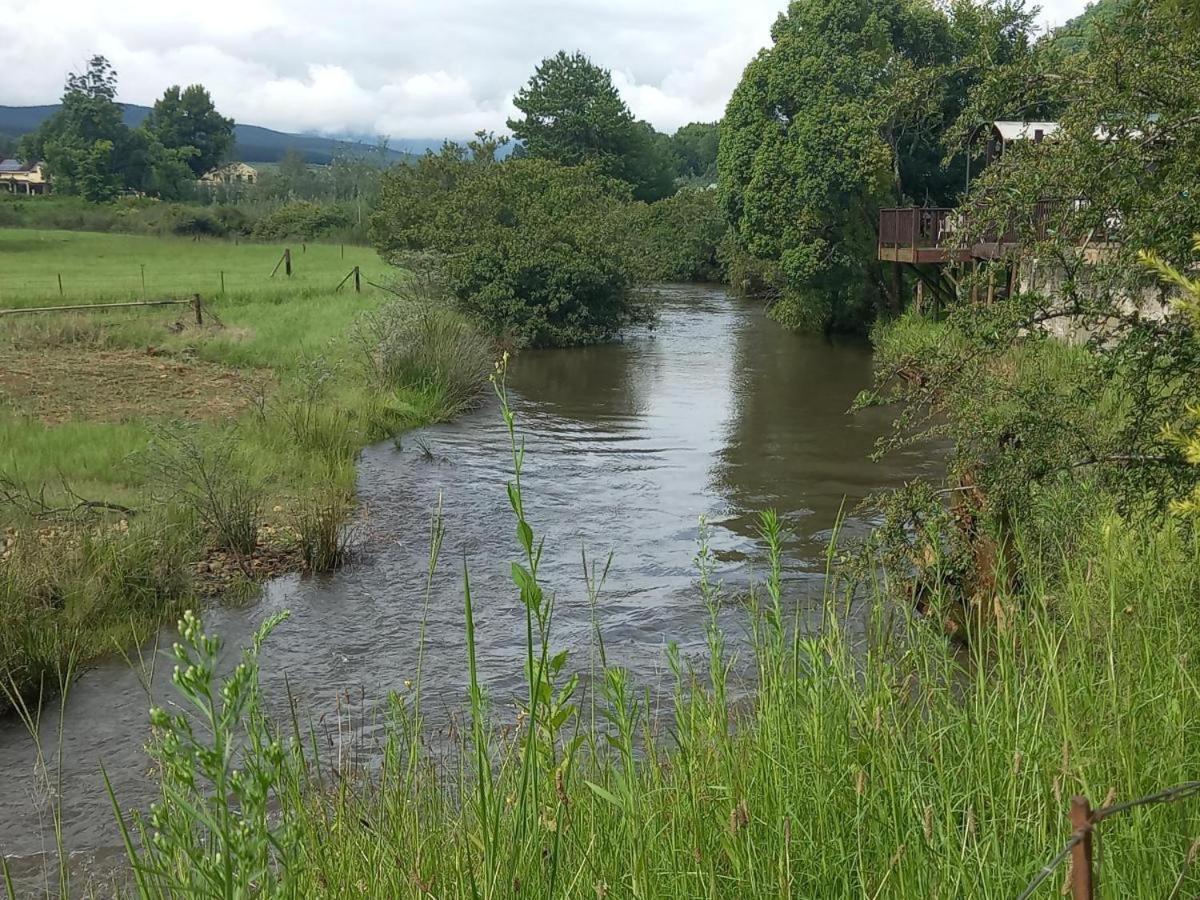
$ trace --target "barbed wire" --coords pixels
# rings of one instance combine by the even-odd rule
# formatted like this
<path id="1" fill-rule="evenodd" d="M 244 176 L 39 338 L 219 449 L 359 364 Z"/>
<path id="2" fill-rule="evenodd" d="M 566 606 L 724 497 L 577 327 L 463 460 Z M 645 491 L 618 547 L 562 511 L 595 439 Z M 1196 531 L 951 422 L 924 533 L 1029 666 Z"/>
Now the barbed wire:
<path id="1" fill-rule="evenodd" d="M 1072 850 L 1090 834 L 1105 819 L 1138 807 L 1182 800 L 1200 794 L 1200 781 L 1192 781 L 1182 783 L 1155 793 L 1124 802 L 1097 809 L 1091 813 L 1088 824 L 1074 831 L 1063 849 L 1046 864 L 1018 897 L 1017 900 L 1028 900 L 1036 889 L 1045 881 L 1070 854 Z"/>

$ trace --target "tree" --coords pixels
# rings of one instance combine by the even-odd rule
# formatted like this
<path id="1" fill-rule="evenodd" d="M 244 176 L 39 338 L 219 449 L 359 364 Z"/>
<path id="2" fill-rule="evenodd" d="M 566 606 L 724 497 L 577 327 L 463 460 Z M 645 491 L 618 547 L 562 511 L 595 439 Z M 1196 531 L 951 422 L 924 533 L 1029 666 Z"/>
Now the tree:
<path id="1" fill-rule="evenodd" d="M 196 178 L 218 166 L 226 158 L 234 143 L 234 121 L 218 113 L 207 90 L 202 85 L 194 84 L 182 90 L 178 85 L 169 87 L 154 106 L 141 127 L 167 150 L 179 150 L 190 147 L 196 152 L 187 155 L 187 163 Z"/>
<path id="2" fill-rule="evenodd" d="M 522 145 L 522 154 L 572 167 L 590 162 L 602 173 L 632 184 L 637 199 L 652 200 L 669 195 L 673 187 L 663 175 L 670 165 L 669 146 L 655 139 L 655 132 L 647 124 L 636 121 L 613 84 L 610 73 L 581 53 L 568 54 L 562 51 L 539 64 L 529 82 L 518 92 L 513 102 L 523 117 L 509 120 L 507 124 Z"/>
<path id="3" fill-rule="evenodd" d="M 394 258 L 406 251 L 432 252 L 442 260 L 447 289 L 459 307 L 494 333 L 522 346 L 560 346 L 608 340 L 636 315 L 627 289 L 631 279 L 618 234 L 624 222 L 623 211 L 629 197 L 627 186 L 587 165 L 567 167 L 542 159 L 513 159 L 497 164 L 485 155 L 471 157 L 462 146 L 447 144 L 439 154 L 429 153 L 413 167 L 397 167 L 386 174 L 370 233 L 379 253 Z"/>
<path id="4" fill-rule="evenodd" d="M 77 193 L 92 201 L 110 200 L 126 184 L 143 180 L 145 164 L 144 155 L 138 152 L 138 144 L 122 121 L 121 107 L 115 102 L 117 74 L 105 57 L 97 55 L 90 58 L 86 71 L 68 75 L 59 110 L 42 124 L 36 132 L 25 136 L 19 152 L 26 159 L 44 160 L 55 182 L 55 190 L 64 193 Z"/>
<path id="5" fill-rule="evenodd" d="M 773 314 L 792 326 L 820 329 L 863 329 L 877 313 L 898 311 L 902 298 L 875 260 L 878 208 L 887 203 L 943 204 L 952 201 L 962 182 L 951 161 L 944 160 L 944 137 L 960 119 L 968 94 L 989 57 L 1022 53 L 1029 25 L 1021 2 L 957 0 L 948 8 L 891 0 L 794 0 L 772 29 L 772 45 L 750 62 L 729 104 L 721 129 L 718 163 L 721 197 L 740 251 L 774 271 L 773 288 L 779 292 Z"/>
<path id="6" fill-rule="evenodd" d="M 678 173 L 681 178 L 699 181 L 704 185 L 714 182 L 717 177 L 717 162 L 719 142 L 720 123 L 701 123 L 697 122 L 686 125 L 677 130 L 671 139 L 673 152 L 679 163 Z"/>

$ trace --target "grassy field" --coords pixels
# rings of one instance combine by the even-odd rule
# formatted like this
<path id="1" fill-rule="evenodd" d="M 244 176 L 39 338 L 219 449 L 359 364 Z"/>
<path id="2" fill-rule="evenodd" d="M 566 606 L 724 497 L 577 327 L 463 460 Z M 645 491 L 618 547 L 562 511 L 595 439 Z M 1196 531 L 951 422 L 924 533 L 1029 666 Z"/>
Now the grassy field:
<path id="1" fill-rule="evenodd" d="M 365 278 L 378 282 L 389 270 L 372 249 L 353 245 L 289 243 L 293 256 L 293 277 L 285 278 L 282 265 L 274 278 L 270 277 L 286 245 L 240 242 L 231 240 L 154 237 L 83 232 L 0 229 L 0 308 L 183 297 L 199 292 L 206 302 L 288 300 L 301 296 L 329 295 L 349 270 L 358 264 Z"/>
<path id="2" fill-rule="evenodd" d="M 118 645 L 113 630 L 138 637 L 201 588 L 190 575 L 217 560 L 218 585 L 317 560 L 337 562 L 338 525 L 350 507 L 358 449 L 409 427 L 452 415 L 461 399 L 441 382 L 445 368 L 424 349 L 427 335 L 404 331 L 426 362 L 387 379 L 367 363 L 376 349 L 357 336 L 356 323 L 396 302 L 392 294 L 364 283 L 362 293 L 334 289 L 354 265 L 378 285 L 398 278 L 371 250 L 349 246 L 293 246 L 293 277 L 271 273 L 282 246 L 104 234 L 0 229 L 0 309 L 202 295 L 206 321 L 198 326 L 188 306 L 0 316 L 0 520 L 8 529 L 0 555 L 0 677 L 0 681 L 33 684 L 68 657 L 86 659 Z M 486 352 L 486 342 L 474 341 L 475 354 Z"/>

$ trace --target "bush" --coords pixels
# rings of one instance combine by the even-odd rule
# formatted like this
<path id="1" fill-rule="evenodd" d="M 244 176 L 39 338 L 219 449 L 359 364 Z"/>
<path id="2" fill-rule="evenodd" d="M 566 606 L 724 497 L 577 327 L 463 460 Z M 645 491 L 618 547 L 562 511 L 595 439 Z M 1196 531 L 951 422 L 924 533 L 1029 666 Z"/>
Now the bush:
<path id="1" fill-rule="evenodd" d="M 629 187 L 602 176 L 588 166 L 568 168 L 544 160 L 522 159 L 501 163 L 458 160 L 444 154 L 421 162 L 431 172 L 398 170 L 386 178 L 379 209 L 372 221 L 372 237 L 381 253 L 395 254 L 399 250 L 431 250 L 446 256 L 446 287 L 459 306 L 495 335 L 518 345 L 542 347 L 592 343 L 609 339 L 638 315 L 628 293 L 631 279 L 621 238 Z M 415 195 L 425 198 L 420 208 L 428 210 L 433 220 L 414 223 L 410 203 Z"/>
<path id="2" fill-rule="evenodd" d="M 283 206 L 261 218 L 253 227 L 252 234 L 256 238 L 274 240 L 290 238 L 309 240 L 350 226 L 350 219 L 344 210 L 335 206 L 322 206 L 306 201 L 297 201 Z"/>
<path id="3" fill-rule="evenodd" d="M 456 310 L 442 288 L 430 277 L 415 277 L 403 285 L 400 297 L 361 319 L 356 327 L 356 337 L 363 351 L 371 378 L 382 387 L 411 386 L 426 389 L 434 396 L 440 415 L 447 418 L 476 404 L 491 372 L 494 359 L 493 345 L 469 320 Z"/>
<path id="4" fill-rule="evenodd" d="M 61 686 L 61 681 L 75 665 L 118 644 L 144 639 L 161 618 L 172 613 L 191 592 L 193 564 L 196 553 L 193 528 L 160 514 L 132 519 L 50 522 L 24 517 L 7 519 L 15 524 L 0 544 L 0 710 Z"/>
<path id="5" fill-rule="evenodd" d="M 629 209 L 629 267 L 635 278 L 645 282 L 719 282 L 725 279 L 725 265 L 718 251 L 728 228 L 715 192 L 701 189 L 684 189 L 673 196 L 651 204 L 632 204 Z"/>
<path id="6" fill-rule="evenodd" d="M 343 524 L 351 513 L 353 506 L 352 499 L 335 485 L 328 485 L 313 495 L 302 500 L 293 524 L 299 537 L 300 554 L 306 570 L 315 573 L 331 572 L 341 567 L 348 561 L 353 532 Z"/>
<path id="7" fill-rule="evenodd" d="M 262 493 L 235 455 L 235 445 L 229 434 L 210 440 L 202 440 L 194 426 L 176 422 L 173 426 L 157 428 L 143 458 L 149 481 L 156 487 L 160 501 L 179 505 L 194 515 L 220 549 L 247 555 L 253 552 L 257 545 Z"/>

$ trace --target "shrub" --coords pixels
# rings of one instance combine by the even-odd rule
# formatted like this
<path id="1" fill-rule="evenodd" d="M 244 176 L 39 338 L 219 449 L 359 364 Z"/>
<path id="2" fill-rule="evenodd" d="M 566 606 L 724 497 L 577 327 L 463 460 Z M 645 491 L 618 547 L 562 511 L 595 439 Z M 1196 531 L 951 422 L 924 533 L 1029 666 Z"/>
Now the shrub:
<path id="1" fill-rule="evenodd" d="M 638 280 L 650 282 L 716 282 L 725 280 L 725 265 L 718 251 L 727 230 L 727 225 L 715 192 L 701 189 L 684 189 L 673 196 L 651 204 L 634 204 L 630 206 L 628 231 L 630 243 L 628 260 L 630 270 Z"/>
<path id="2" fill-rule="evenodd" d="M 219 548 L 240 554 L 249 554 L 256 548 L 262 493 L 236 457 L 234 441 L 228 434 L 204 441 L 194 426 L 176 422 L 173 426 L 157 428 L 143 458 L 149 480 L 159 494 L 158 500 L 178 504 L 195 515 Z"/>
<path id="3" fill-rule="evenodd" d="M 350 220 L 344 209 L 334 206 L 322 206 L 306 201 L 289 203 L 266 215 L 254 225 L 252 233 L 255 238 L 274 240 L 290 238 L 310 240 L 338 229 L 348 228 Z"/>
<path id="4" fill-rule="evenodd" d="M 382 387 L 409 386 L 424 388 L 435 396 L 442 417 L 449 417 L 476 404 L 491 372 L 494 358 L 493 345 L 469 320 L 456 310 L 438 282 L 429 276 L 417 276 L 402 284 L 399 297 L 378 310 L 363 317 L 356 325 L 355 333 L 372 379 Z"/>
<path id="5" fill-rule="evenodd" d="M 343 524 L 351 513 L 353 504 L 350 497 L 334 485 L 329 485 L 299 502 L 299 510 L 294 520 L 294 526 L 298 535 L 301 557 L 306 570 L 315 573 L 331 572 L 341 567 L 348 561 L 354 531 Z"/>
<path id="6" fill-rule="evenodd" d="M 628 290 L 631 279 L 619 234 L 625 223 L 624 204 L 628 202 L 628 186 L 605 178 L 587 166 L 568 168 L 544 160 L 524 159 L 482 163 L 441 155 L 426 163 L 429 172 L 389 174 L 372 227 L 373 239 L 380 252 L 394 255 L 400 249 L 431 250 L 446 256 L 446 287 L 460 307 L 494 334 L 522 346 L 558 346 L 592 343 L 611 338 L 638 315 Z M 432 219 L 415 223 L 408 201 L 415 195 L 424 198 L 420 208 L 428 210 Z"/>

